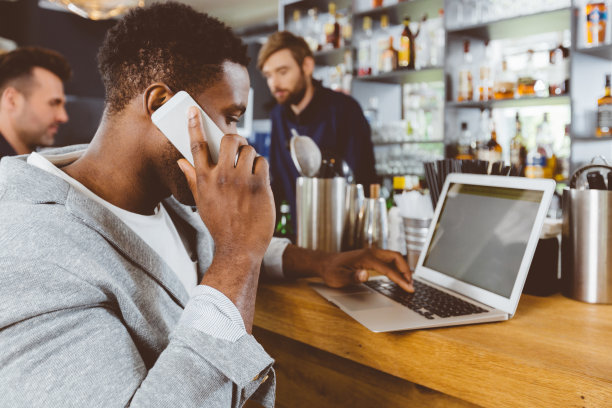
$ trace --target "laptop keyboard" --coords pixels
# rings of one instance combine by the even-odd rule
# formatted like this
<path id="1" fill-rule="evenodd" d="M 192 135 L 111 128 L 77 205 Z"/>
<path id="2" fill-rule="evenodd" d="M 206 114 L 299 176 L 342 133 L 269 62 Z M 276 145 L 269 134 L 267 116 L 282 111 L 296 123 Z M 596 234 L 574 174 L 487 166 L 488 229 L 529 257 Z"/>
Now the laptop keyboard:
<path id="1" fill-rule="evenodd" d="M 419 281 L 413 280 L 415 292 L 411 293 L 405 291 L 399 287 L 396 283 L 386 280 L 375 279 L 364 282 L 367 286 L 429 319 L 433 319 L 437 316 L 442 318 L 482 313 L 488 312 L 486 310 L 447 293 L 425 284 Z"/>

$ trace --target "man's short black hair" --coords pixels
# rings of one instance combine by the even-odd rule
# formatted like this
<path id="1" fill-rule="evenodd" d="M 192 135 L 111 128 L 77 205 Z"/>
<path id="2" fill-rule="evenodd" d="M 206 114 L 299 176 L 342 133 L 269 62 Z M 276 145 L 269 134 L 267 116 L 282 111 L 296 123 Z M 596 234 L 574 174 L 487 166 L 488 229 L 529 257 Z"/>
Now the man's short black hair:
<path id="1" fill-rule="evenodd" d="M 220 79 L 223 64 L 226 60 L 246 66 L 249 61 L 246 52 L 246 47 L 230 28 L 218 20 L 203 13 L 197 12 L 189 6 L 173 2 L 155 4 L 149 7 L 133 9 L 113 27 L 108 32 L 98 55 L 99 68 L 106 91 L 106 101 L 108 112 L 113 113 L 122 111 L 131 99 L 141 93 L 154 82 L 163 82 L 175 92 L 183 90 L 194 95 L 200 93 Z"/>
<path id="2" fill-rule="evenodd" d="M 72 72 L 69 63 L 62 55 L 55 51 L 39 47 L 29 46 L 18 48 L 10 52 L 0 55 L 0 93 L 10 84 L 14 81 L 26 82 L 23 86 L 20 86 L 19 92 L 27 92 L 27 80 L 32 77 L 34 68 L 37 67 L 43 68 L 53 73 L 64 82 L 70 78 Z"/>

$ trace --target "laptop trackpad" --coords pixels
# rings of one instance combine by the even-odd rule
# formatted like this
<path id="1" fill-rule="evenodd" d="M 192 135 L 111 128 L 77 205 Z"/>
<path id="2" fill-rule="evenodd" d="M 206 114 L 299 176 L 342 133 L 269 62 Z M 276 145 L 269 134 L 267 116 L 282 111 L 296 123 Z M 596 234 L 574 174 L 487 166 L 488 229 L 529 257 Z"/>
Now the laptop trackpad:
<path id="1" fill-rule="evenodd" d="M 361 292 L 348 295 L 332 296 L 329 299 L 334 303 L 341 307 L 351 311 L 356 311 L 379 308 L 394 306 L 396 303 L 384 296 L 377 293 L 369 292 Z"/>

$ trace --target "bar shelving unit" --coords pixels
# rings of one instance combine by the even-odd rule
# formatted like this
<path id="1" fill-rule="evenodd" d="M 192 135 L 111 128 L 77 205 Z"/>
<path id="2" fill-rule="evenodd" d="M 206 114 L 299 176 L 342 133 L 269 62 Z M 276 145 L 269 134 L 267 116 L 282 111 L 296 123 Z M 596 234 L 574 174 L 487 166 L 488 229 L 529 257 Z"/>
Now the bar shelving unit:
<path id="1" fill-rule="evenodd" d="M 463 121 L 476 124 L 481 110 L 518 110 L 539 107 L 569 106 L 571 146 L 570 162 L 572 171 L 597 154 L 603 154 L 612 159 L 612 138 L 595 138 L 597 98 L 602 95 L 605 73 L 612 73 L 612 42 L 595 47 L 587 47 L 581 44 L 581 30 L 584 30 L 581 11 L 583 6 L 582 0 L 574 0 L 555 9 L 514 16 L 476 24 L 449 27 L 448 14 L 445 15 L 445 53 L 442 67 L 429 67 L 418 70 L 401 70 L 375 75 L 353 77 L 351 94 L 358 100 L 364 109 L 368 106 L 368 100 L 373 94 L 378 97 L 382 121 L 397 121 L 403 118 L 403 85 L 424 82 L 428 83 L 441 81 L 445 92 L 443 113 L 444 119 L 443 139 L 439 140 L 413 140 L 401 142 L 387 142 L 375 141 L 375 146 L 382 146 L 410 144 L 447 144 L 452 142 L 456 136 L 458 124 Z M 499 100 L 456 102 L 456 82 L 457 68 L 461 60 L 464 40 L 469 40 L 475 49 L 474 61 L 483 58 L 484 41 L 516 39 L 565 30 L 571 31 L 570 62 L 570 89 L 567 95 L 543 97 L 526 97 Z M 344 48 L 316 53 L 315 60 L 318 65 L 335 64 L 341 62 L 347 50 L 352 51 L 356 61 L 357 41 L 364 17 L 369 15 L 375 22 L 384 14 L 388 15 L 391 27 L 399 25 L 405 15 L 410 15 L 415 22 L 425 13 L 432 17 L 436 16 L 439 8 L 449 9 L 450 3 L 458 0 L 423 0 L 401 1 L 376 8 L 369 7 L 371 2 L 360 0 L 336 0 L 337 9 L 350 12 L 354 35 L 352 44 Z M 295 8 L 305 11 L 312 6 L 325 11 L 329 0 L 281 0 L 279 4 L 279 29 L 284 29 Z M 612 30 L 612 17 L 608 22 L 608 30 Z M 478 78 L 474 75 L 475 87 Z"/>

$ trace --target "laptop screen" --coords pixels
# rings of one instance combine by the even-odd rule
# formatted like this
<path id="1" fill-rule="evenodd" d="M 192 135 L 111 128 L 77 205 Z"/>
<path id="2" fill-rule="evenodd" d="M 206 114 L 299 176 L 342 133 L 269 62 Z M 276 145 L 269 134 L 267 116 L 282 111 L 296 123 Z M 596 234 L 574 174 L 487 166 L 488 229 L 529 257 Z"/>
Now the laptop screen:
<path id="1" fill-rule="evenodd" d="M 459 280 L 505 297 L 510 298 L 544 192 L 524 189 L 451 183 L 423 263 L 424 266 Z"/>

